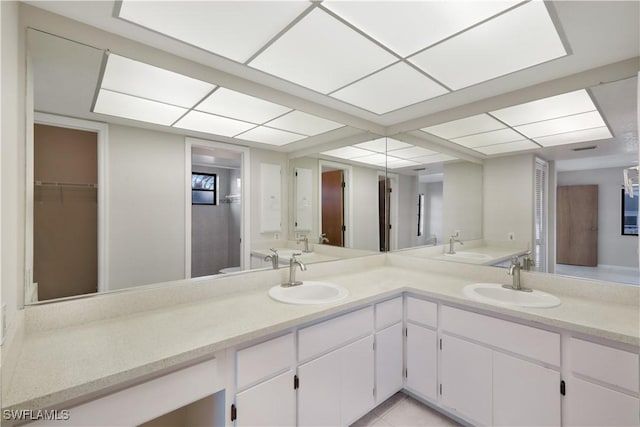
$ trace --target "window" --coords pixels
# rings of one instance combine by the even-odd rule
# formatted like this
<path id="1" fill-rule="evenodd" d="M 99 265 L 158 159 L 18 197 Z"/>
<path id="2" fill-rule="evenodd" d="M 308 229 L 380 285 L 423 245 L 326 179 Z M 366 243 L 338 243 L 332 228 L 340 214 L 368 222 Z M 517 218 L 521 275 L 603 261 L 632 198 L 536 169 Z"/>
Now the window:
<path id="1" fill-rule="evenodd" d="M 216 174 L 194 173 L 192 175 L 192 204 L 199 205 L 217 205 L 217 194 L 216 190 L 217 178 Z"/>
<path id="2" fill-rule="evenodd" d="M 534 207 L 535 229 L 535 254 L 536 270 L 540 272 L 547 272 L 547 248 L 546 244 L 547 230 L 547 177 L 548 167 L 547 162 L 541 159 L 536 159 L 535 164 L 535 171 L 534 180 L 535 190 Z"/>
<path id="3" fill-rule="evenodd" d="M 425 195 L 423 194 L 419 194 L 418 197 L 418 229 L 417 236 L 422 236 L 424 233 L 424 214 L 425 208 L 424 204 L 425 200 Z"/>
<path id="4" fill-rule="evenodd" d="M 639 186 L 632 186 L 633 194 L 632 196 L 626 193 L 624 189 L 622 190 L 621 229 L 621 235 L 627 235 L 638 236 L 638 214 Z"/>

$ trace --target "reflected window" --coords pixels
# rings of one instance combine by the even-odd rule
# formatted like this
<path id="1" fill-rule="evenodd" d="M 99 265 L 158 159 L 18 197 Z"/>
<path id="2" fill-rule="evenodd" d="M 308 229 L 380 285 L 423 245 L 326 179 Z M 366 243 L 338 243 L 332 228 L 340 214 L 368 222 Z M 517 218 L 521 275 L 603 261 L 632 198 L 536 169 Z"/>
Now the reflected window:
<path id="1" fill-rule="evenodd" d="M 194 173 L 192 175 L 192 204 L 197 205 L 216 205 L 217 203 L 216 184 L 217 178 L 216 174 Z"/>
<path id="2" fill-rule="evenodd" d="M 424 212 L 425 208 L 424 205 L 425 199 L 425 195 L 423 194 L 419 194 L 418 197 L 418 229 L 417 236 L 421 236 L 424 235 Z"/>
<path id="3" fill-rule="evenodd" d="M 633 194 L 627 194 L 623 188 L 622 193 L 622 210 L 621 231 L 622 235 L 638 236 L 638 214 L 639 186 L 633 186 Z"/>

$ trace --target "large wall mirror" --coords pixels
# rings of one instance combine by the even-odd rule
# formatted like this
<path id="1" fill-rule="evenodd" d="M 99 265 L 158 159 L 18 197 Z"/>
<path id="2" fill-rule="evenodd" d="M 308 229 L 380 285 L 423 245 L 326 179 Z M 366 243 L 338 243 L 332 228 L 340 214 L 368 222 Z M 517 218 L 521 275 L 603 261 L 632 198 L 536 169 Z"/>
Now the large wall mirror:
<path id="1" fill-rule="evenodd" d="M 618 28 L 636 28 L 636 2 L 593 2 L 588 9 L 579 2 L 524 2 L 509 6 L 494 4 L 451 34 L 406 49 L 392 48 L 349 20 L 337 3 L 283 2 L 278 10 L 265 3 L 250 10 L 260 16 L 270 12 L 273 25 L 241 53 L 232 45 L 202 45 L 190 30 L 212 29 L 208 22 L 183 29 L 156 27 L 149 6 L 171 15 L 172 2 L 108 2 L 45 2 L 20 5 L 27 43 L 27 92 L 25 302 L 30 303 L 195 278 L 286 266 L 295 252 L 303 262 L 320 262 L 394 251 L 402 255 L 498 266 L 516 255 L 531 259 L 538 271 L 638 284 L 638 236 L 622 235 L 620 220 L 634 215 L 620 212 L 623 169 L 638 167 L 637 40 L 630 42 Z M 479 63 L 467 64 L 468 54 L 447 55 L 440 71 L 428 71 L 444 41 L 461 40 L 515 11 L 544 17 L 553 45 L 532 62 L 486 61 L 512 68 L 479 72 Z M 298 47 L 296 34 L 329 43 L 304 26 L 311 20 L 322 19 L 331 35 L 337 27 L 355 43 L 339 46 L 355 50 L 356 68 L 342 67 L 334 49 L 308 48 L 287 56 L 279 50 Z M 193 22 L 216 11 L 217 2 L 197 2 L 179 12 L 190 13 Z M 595 47 L 583 39 L 597 26 L 604 41 Z M 247 22 L 234 20 L 243 10 L 219 27 L 235 31 Z M 532 33 L 509 39 L 530 37 L 534 46 L 541 38 Z M 596 18 L 605 13 L 612 18 L 604 24 Z M 416 2 L 409 9 L 432 4 Z"/>

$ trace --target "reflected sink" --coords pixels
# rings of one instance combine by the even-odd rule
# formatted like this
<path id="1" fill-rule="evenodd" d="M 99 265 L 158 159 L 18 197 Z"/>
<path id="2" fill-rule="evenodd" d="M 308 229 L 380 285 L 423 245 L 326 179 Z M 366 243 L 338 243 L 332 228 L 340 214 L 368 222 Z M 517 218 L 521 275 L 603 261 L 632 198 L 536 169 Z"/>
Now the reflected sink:
<path id="1" fill-rule="evenodd" d="M 517 291 L 505 288 L 501 284 L 493 283 L 476 283 L 463 287 L 463 293 L 465 296 L 478 301 L 493 304 L 511 306 L 538 308 L 549 308 L 559 306 L 561 303 L 560 299 L 548 293 L 536 290 L 529 292 Z"/>
<path id="2" fill-rule="evenodd" d="M 272 287 L 268 292 L 270 297 L 278 301 L 291 304 L 320 304 L 336 302 L 346 298 L 349 294 L 348 290 L 342 286 L 327 282 L 305 281 L 302 285 L 287 287 L 283 287 L 279 285 Z"/>
<path id="3" fill-rule="evenodd" d="M 291 249 L 280 249 L 276 248 L 278 255 L 281 259 L 286 259 L 288 263 L 288 260 L 294 255 L 292 254 L 297 254 L 299 253 L 298 257 L 302 257 L 313 253 L 312 251 L 310 252 L 305 253 L 301 250 Z"/>
<path id="4" fill-rule="evenodd" d="M 487 260 L 491 259 L 491 256 L 484 254 L 472 252 L 462 251 L 457 251 L 457 252 L 453 254 L 445 253 L 444 256 L 446 257 L 466 259 L 473 260 Z"/>

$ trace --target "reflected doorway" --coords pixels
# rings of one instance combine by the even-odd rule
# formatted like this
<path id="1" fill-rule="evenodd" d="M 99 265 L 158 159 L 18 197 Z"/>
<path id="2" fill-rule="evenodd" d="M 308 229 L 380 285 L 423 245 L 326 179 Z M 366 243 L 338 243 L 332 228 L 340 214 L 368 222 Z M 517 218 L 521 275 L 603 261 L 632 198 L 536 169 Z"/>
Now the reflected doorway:
<path id="1" fill-rule="evenodd" d="M 193 146 L 191 152 L 191 277 L 198 277 L 236 272 L 241 270 L 242 218 L 242 153 L 224 149 Z"/>

